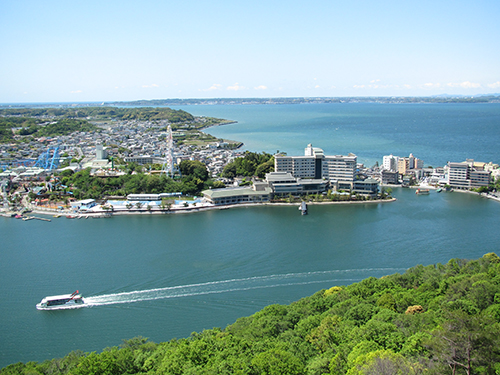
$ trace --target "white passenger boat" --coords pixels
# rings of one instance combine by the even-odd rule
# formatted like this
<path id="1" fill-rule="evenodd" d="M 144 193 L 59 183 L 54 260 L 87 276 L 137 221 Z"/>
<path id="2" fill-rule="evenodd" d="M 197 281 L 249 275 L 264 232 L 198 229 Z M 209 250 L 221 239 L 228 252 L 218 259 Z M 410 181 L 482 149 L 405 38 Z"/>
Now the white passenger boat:
<path id="1" fill-rule="evenodd" d="M 39 310 L 52 310 L 57 309 L 78 308 L 84 306 L 84 300 L 77 289 L 73 294 L 69 294 L 54 296 L 48 296 L 42 299 L 40 303 L 35 306 Z"/>

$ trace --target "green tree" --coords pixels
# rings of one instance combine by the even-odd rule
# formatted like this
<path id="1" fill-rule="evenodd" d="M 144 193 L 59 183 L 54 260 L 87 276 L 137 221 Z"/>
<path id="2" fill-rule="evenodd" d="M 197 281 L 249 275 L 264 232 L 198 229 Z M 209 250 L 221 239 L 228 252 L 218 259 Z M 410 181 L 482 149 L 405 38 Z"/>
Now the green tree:
<path id="1" fill-rule="evenodd" d="M 224 168 L 222 173 L 222 177 L 228 178 L 232 178 L 236 177 L 237 173 L 237 168 L 236 164 L 232 163 L 228 163 Z"/>
<path id="2" fill-rule="evenodd" d="M 400 354 L 387 350 L 380 350 L 359 356 L 355 361 L 353 366 L 347 371 L 347 375 L 397 375 L 411 375 L 420 374 L 423 372 L 423 368 L 418 364 L 413 364 Z"/>
<path id="3" fill-rule="evenodd" d="M 199 161 L 183 160 L 179 166 L 180 171 L 182 175 L 191 179 L 197 178 L 204 182 L 208 180 L 209 175 L 207 170 L 206 165 Z"/>
<path id="4" fill-rule="evenodd" d="M 256 373 L 256 374 L 269 375 L 281 375 L 285 374 L 290 375 L 299 374 L 303 374 L 304 370 L 304 366 L 296 356 L 286 351 L 278 349 L 273 349 L 257 354 L 251 363 Z"/>
<path id="5" fill-rule="evenodd" d="M 225 188 L 226 187 L 224 183 L 221 181 L 214 181 L 213 186 L 214 190 L 215 189 Z"/>
<path id="6" fill-rule="evenodd" d="M 451 311 L 446 313 L 445 318 L 441 326 L 433 332 L 434 340 L 431 341 L 430 346 L 437 360 L 441 363 L 450 368 L 453 374 L 460 368 L 464 370 L 467 375 L 473 374 L 473 367 L 481 367 L 485 374 L 495 374 L 494 364 L 500 361 L 500 330 L 498 324 L 496 324 L 487 316 L 477 315 L 471 316 L 462 311 Z"/>

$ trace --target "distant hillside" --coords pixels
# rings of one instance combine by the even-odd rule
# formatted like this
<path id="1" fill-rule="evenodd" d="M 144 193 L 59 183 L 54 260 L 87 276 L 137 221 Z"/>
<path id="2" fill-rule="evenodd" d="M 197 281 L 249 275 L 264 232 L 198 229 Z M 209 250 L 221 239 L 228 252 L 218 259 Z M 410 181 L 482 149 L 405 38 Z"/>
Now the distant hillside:
<path id="1" fill-rule="evenodd" d="M 17 116 L 47 118 L 80 119 L 112 119 L 125 120 L 154 121 L 167 120 L 173 123 L 185 121 L 193 121 L 194 117 L 190 114 L 181 110 L 175 110 L 168 108 L 124 108 L 104 106 L 93 106 L 87 107 L 83 106 L 55 107 L 48 105 L 43 108 L 32 107 L 34 108 L 25 107 L 7 108 L 0 109 L 0 116 Z"/>
<path id="2" fill-rule="evenodd" d="M 101 353 L 72 352 L 63 358 L 37 363 L 32 362 L 13 364 L 1 370 L 0 374 L 235 374 L 492 374 L 500 374 L 500 258 L 493 252 L 475 260 L 452 259 L 446 264 L 413 267 L 403 274 L 395 274 L 377 279 L 372 277 L 348 286 L 335 286 L 288 305 L 271 305 L 249 317 L 241 318 L 224 329 L 216 328 L 193 334 L 188 338 L 157 344 L 140 337 L 126 341 L 119 347 L 108 348 Z"/>
<path id="3" fill-rule="evenodd" d="M 155 107 L 187 105 L 243 105 L 248 104 L 253 105 L 257 104 L 262 105 L 291 104 L 326 103 L 437 103 L 500 103 L 500 93 L 492 94 L 470 95 L 456 95 L 442 94 L 428 97 L 420 96 L 413 97 L 409 96 L 335 97 L 294 97 L 260 98 L 195 98 L 185 99 L 177 98 L 146 100 L 125 101 L 82 103 L 46 103 L 40 104 L 30 103 L 8 104 L 0 104 L 0 116 L 2 109 L 10 110 L 21 108 L 51 108 L 59 114 L 64 110 L 75 112 L 75 109 L 89 108 L 92 109 L 100 108 L 103 113 L 107 111 L 125 111 L 128 109 L 122 107 Z M 172 111 L 169 107 L 164 109 Z"/>
<path id="4" fill-rule="evenodd" d="M 328 103 L 432 103 L 500 103 L 500 95 L 496 94 L 472 96 L 456 95 L 450 95 L 445 94 L 441 95 L 428 97 L 399 97 L 395 96 L 387 97 L 297 97 L 275 98 L 221 98 L 199 99 L 174 99 L 141 100 L 125 102 L 110 102 L 104 103 L 105 105 L 122 106 L 146 106 L 201 105 L 233 105 L 258 104 L 262 105 L 291 104 Z"/>

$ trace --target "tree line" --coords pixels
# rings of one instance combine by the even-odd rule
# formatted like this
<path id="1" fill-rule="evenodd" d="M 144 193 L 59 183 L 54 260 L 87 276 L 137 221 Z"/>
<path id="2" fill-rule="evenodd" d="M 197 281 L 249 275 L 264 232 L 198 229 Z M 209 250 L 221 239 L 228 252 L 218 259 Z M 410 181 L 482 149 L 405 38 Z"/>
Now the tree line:
<path id="1" fill-rule="evenodd" d="M 189 337 L 156 344 L 140 337 L 125 341 L 121 346 L 108 348 L 100 353 L 72 352 L 63 358 L 44 361 L 13 364 L 2 369 L 0 374 L 73 374 L 77 375 L 98 374 L 238 374 L 265 375 L 284 374 L 293 375 L 346 374 L 350 375 L 373 374 L 500 374 L 500 259 L 495 253 L 489 253 L 476 260 L 452 259 L 447 264 L 419 265 L 409 269 L 404 273 L 377 278 L 371 277 L 348 286 L 334 286 L 288 305 L 271 305 L 250 316 L 241 318 L 224 329 L 216 328 L 193 334 Z"/>
<path id="2" fill-rule="evenodd" d="M 264 178 L 266 173 L 274 171 L 274 157 L 266 152 L 258 153 L 247 151 L 245 151 L 244 156 L 236 158 L 225 166 L 222 173 L 222 177 L 231 178 L 239 176 L 244 176 L 249 177 L 256 176 L 260 178 Z"/>
<path id="3" fill-rule="evenodd" d="M 54 118 L 79 119 L 88 119 L 86 118 L 99 119 L 135 120 L 142 121 L 150 121 L 167 120 L 174 123 L 193 121 L 195 117 L 188 112 L 181 110 L 175 110 L 167 107 L 161 108 L 146 107 L 134 108 L 125 108 L 104 106 L 98 107 L 79 107 L 57 108 L 50 107 L 44 108 L 16 108 L 0 109 L 0 116 L 12 116 Z"/>
<path id="4" fill-rule="evenodd" d="M 43 120 L 31 117 L 0 117 L 0 143 L 15 142 L 14 136 L 15 134 L 23 136 L 30 135 L 34 137 L 48 137 L 68 135 L 74 132 L 89 132 L 98 131 L 99 129 L 94 125 L 85 120 L 69 119 L 60 119 L 46 124 Z M 18 129 L 14 131 L 13 129 Z"/>
<path id="5" fill-rule="evenodd" d="M 77 199 L 101 199 L 106 196 L 125 196 L 129 194 L 154 194 L 174 192 L 181 192 L 185 195 L 200 195 L 201 191 L 213 187 L 224 187 L 224 184 L 209 178 L 209 174 L 205 164 L 199 161 L 184 160 L 180 163 L 179 168 L 180 175 L 177 175 L 173 178 L 164 174 L 147 174 L 142 172 L 143 167 L 133 163 L 131 163 L 125 167 L 126 174 L 115 177 L 107 177 L 91 176 L 89 168 L 75 173 L 70 170 L 61 171 L 58 175 L 59 184 L 55 186 L 60 187 L 57 192 L 51 193 L 56 196 L 62 194 L 70 193 Z M 32 194 L 31 198 L 36 197 Z"/>

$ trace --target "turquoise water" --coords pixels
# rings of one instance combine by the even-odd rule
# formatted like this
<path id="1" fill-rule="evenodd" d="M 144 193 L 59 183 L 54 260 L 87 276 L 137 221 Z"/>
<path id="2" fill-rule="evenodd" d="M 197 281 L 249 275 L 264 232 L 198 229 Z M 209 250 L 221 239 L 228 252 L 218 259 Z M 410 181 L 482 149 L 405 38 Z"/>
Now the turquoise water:
<path id="1" fill-rule="evenodd" d="M 449 161 L 463 161 L 468 158 L 486 162 L 500 162 L 500 151 L 496 144 L 500 138 L 500 104 L 386 104 L 352 103 L 346 104 L 268 105 L 230 106 L 190 106 L 176 107 L 196 114 L 237 120 L 239 124 L 233 124 L 212 128 L 207 131 L 217 137 L 245 142 L 244 149 L 274 153 L 278 150 L 286 152 L 290 155 L 303 155 L 305 146 L 310 143 L 317 147 L 323 148 L 327 155 L 347 154 L 351 152 L 358 156 L 358 161 L 370 166 L 377 161 L 381 164 L 383 155 L 408 156 L 411 152 L 417 157 L 424 160 L 426 166 L 443 166 Z"/>
<path id="2" fill-rule="evenodd" d="M 241 316 L 249 315 L 272 303 L 289 303 L 324 288 L 351 283 L 370 276 L 378 277 L 402 271 L 414 265 L 446 262 L 452 257 L 477 258 L 490 251 L 500 253 L 500 203 L 469 194 L 432 192 L 427 196 L 418 196 L 410 189 L 395 189 L 394 194 L 398 199 L 395 203 L 350 205 L 310 206 L 308 216 L 301 216 L 296 207 L 258 207 L 162 216 L 125 216 L 106 219 L 80 219 L 52 218 L 52 222 L 16 220 L 0 217 L 0 367 L 18 361 L 41 360 L 63 356 L 72 350 L 99 351 L 108 346 L 119 345 L 121 340 L 141 335 L 157 342 L 189 336 L 191 332 L 228 325 Z M 194 106 L 188 108 L 191 112 L 236 119 L 241 124 L 214 128 L 218 131 L 234 131 L 239 125 L 246 129 L 259 125 L 262 112 L 287 112 L 284 106 L 227 106 L 223 108 Z M 34 307 L 44 296 L 74 292 L 78 288 L 91 306 L 75 310 L 39 311 Z M 291 141 L 270 139 L 265 131 L 255 132 L 241 131 L 242 139 L 248 146 L 251 139 L 260 139 L 261 144 L 280 143 L 279 149 L 302 151 L 305 138 Z M 314 106 L 296 106 L 284 121 L 291 121 L 291 129 L 296 129 L 294 111 L 303 111 L 302 120 L 318 114 Z M 486 142 L 482 154 L 491 156 L 481 160 L 499 160 L 496 145 Z M 336 140 L 323 139 L 311 131 L 312 142 L 327 150 Z M 420 134 L 416 150 L 422 150 L 434 141 Z M 447 153 L 435 150 L 434 157 L 438 160 Z M 456 152 L 469 148 L 469 143 L 463 143 Z M 446 107 L 440 118 L 445 118 L 450 109 Z M 492 125 L 489 134 L 495 134 L 497 125 Z M 236 118 L 239 108 L 242 112 L 241 118 Z"/>

